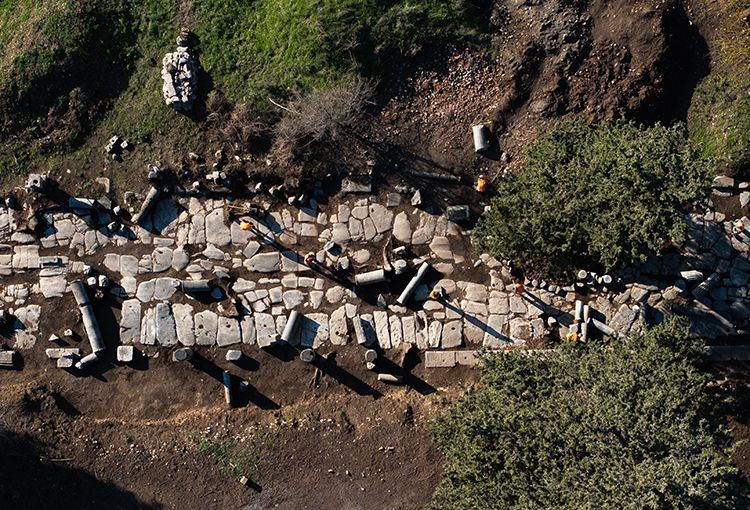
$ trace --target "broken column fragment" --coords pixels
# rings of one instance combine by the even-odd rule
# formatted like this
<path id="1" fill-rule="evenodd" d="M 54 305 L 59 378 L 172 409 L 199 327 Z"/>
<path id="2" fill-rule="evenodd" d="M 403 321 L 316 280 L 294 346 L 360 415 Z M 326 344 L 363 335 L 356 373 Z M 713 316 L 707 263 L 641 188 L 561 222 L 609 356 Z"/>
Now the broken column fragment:
<path id="1" fill-rule="evenodd" d="M 356 285 L 361 286 L 384 282 L 386 280 L 385 269 L 380 269 L 372 271 L 355 275 L 355 281 Z"/>
<path id="2" fill-rule="evenodd" d="M 145 218 L 148 213 L 155 204 L 160 194 L 160 190 L 152 185 L 138 212 L 133 218 L 132 220 L 134 224 L 139 225 Z"/>
<path id="3" fill-rule="evenodd" d="M 71 283 L 71 289 L 81 312 L 85 330 L 89 340 L 93 353 L 97 353 L 106 349 L 102 336 L 87 293 L 82 280 L 76 280 Z"/>
<path id="4" fill-rule="evenodd" d="M 428 270 L 430 266 L 428 262 L 423 262 L 418 270 L 416 275 L 412 279 L 407 286 L 403 291 L 397 300 L 398 304 L 404 305 L 410 298 L 416 288 L 420 283 L 422 279 Z"/>
<path id="5" fill-rule="evenodd" d="M 300 321 L 301 315 L 297 310 L 293 310 L 290 314 L 288 319 L 286 323 L 281 336 L 281 340 L 287 343 L 291 343 L 297 330 Z"/>

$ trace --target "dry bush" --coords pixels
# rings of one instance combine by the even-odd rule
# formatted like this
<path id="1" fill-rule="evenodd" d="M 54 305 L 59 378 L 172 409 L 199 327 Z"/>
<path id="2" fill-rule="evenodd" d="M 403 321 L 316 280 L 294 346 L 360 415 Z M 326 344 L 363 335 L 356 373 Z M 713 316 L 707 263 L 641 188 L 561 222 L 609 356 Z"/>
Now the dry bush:
<path id="1" fill-rule="evenodd" d="M 285 110 L 285 114 L 276 126 L 277 148 L 281 156 L 294 160 L 307 147 L 314 145 L 329 145 L 339 142 L 346 137 L 349 130 L 362 116 L 369 105 L 373 104 L 372 99 L 376 85 L 371 81 L 357 76 L 350 82 L 327 89 L 315 91 L 308 95 L 299 97 L 291 102 Z"/>
<path id="2" fill-rule="evenodd" d="M 257 153 L 267 149 L 270 132 L 268 124 L 262 120 L 256 111 L 255 111 L 245 103 L 240 103 L 234 106 L 226 122 L 221 128 L 221 132 L 223 139 L 228 141 L 235 146 L 252 153 Z"/>

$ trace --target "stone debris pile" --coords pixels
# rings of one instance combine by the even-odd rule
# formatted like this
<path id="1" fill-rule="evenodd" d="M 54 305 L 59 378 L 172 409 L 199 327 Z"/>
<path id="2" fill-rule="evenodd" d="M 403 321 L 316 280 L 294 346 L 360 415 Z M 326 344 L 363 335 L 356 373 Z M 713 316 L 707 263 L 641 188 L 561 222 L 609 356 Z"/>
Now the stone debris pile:
<path id="1" fill-rule="evenodd" d="M 187 45 L 189 32 L 184 27 L 178 39 L 178 44 L 182 43 L 186 45 L 179 45 L 174 52 L 166 54 L 163 59 L 161 74 L 163 82 L 162 89 L 166 104 L 179 111 L 191 111 L 197 92 L 197 65 L 195 59 L 189 54 Z"/>

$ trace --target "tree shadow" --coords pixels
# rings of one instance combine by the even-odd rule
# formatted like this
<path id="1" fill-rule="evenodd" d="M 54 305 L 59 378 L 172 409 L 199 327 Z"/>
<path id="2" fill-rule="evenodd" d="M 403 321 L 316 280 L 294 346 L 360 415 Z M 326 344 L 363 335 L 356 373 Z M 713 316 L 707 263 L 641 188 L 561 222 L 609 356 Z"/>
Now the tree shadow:
<path id="1" fill-rule="evenodd" d="M 3 480 L 0 484 L 0 499 L 3 510 L 20 510 L 33 509 L 38 510 L 67 508 L 81 510 L 97 510 L 101 508 L 117 508 L 160 509 L 162 505 L 143 503 L 133 494 L 108 482 L 98 479 L 81 469 L 69 467 L 64 460 L 49 459 L 44 445 L 27 435 L 23 435 L 0 429 L 0 470 L 3 474 Z"/>
<path id="2" fill-rule="evenodd" d="M 371 396 L 375 399 L 382 397 L 382 393 L 354 375 L 339 366 L 336 360 L 336 353 L 332 352 L 325 358 L 322 356 L 316 356 L 312 364 L 322 372 L 361 396 Z"/>

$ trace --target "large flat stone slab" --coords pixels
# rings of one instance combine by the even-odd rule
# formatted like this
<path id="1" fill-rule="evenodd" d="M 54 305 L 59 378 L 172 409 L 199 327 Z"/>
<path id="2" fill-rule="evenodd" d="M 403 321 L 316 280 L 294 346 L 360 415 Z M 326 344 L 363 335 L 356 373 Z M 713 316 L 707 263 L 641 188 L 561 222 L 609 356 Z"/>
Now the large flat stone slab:
<path id="1" fill-rule="evenodd" d="M 208 310 L 194 314 L 195 334 L 196 345 L 210 346 L 215 344 L 216 342 L 218 330 L 218 317 L 216 313 Z"/>
<path id="2" fill-rule="evenodd" d="M 219 317 L 218 320 L 217 345 L 223 347 L 239 343 L 241 342 L 241 336 L 240 323 L 236 318 L 228 317 Z"/>
<path id="3" fill-rule="evenodd" d="M 263 253 L 257 254 L 250 258 L 244 261 L 243 266 L 249 271 L 265 273 L 270 273 L 279 271 L 281 267 L 281 262 L 279 252 L 269 252 L 267 253 Z"/>
<path id="4" fill-rule="evenodd" d="M 329 339 L 329 322 L 327 314 L 317 313 L 315 314 L 308 314 L 302 317 L 299 329 L 300 341 L 300 346 L 311 348 L 318 348 Z"/>
<path id="5" fill-rule="evenodd" d="M 167 347 L 177 345 L 177 334 L 174 316 L 172 314 L 170 303 L 158 303 L 155 308 L 155 317 L 156 339 L 159 344 Z"/>
<path id="6" fill-rule="evenodd" d="M 172 311 L 175 319 L 177 338 L 178 342 L 185 346 L 191 346 L 195 344 L 195 338 L 193 312 L 193 307 L 188 304 L 181 304 L 177 303 L 172 305 Z"/>
<path id="7" fill-rule="evenodd" d="M 443 349 L 449 349 L 459 347 L 462 342 L 462 329 L 463 320 L 454 320 L 445 323 L 443 327 L 440 346 Z"/>
<path id="8" fill-rule="evenodd" d="M 389 321 L 387 312 L 383 311 L 375 311 L 373 314 L 377 339 L 379 345 L 383 350 L 392 348 L 389 330 Z"/>
<path id="9" fill-rule="evenodd" d="M 230 228 L 224 223 L 224 209 L 218 208 L 206 215 L 205 220 L 205 234 L 207 242 L 219 247 L 229 245 L 231 242 L 231 233 Z"/>
<path id="10" fill-rule="evenodd" d="M 124 344 L 129 344 L 134 343 L 140 339 L 141 317 L 141 304 L 139 300 L 135 299 L 132 299 L 123 301 L 121 310 L 120 333 L 120 342 Z"/>
<path id="11" fill-rule="evenodd" d="M 241 318 L 240 324 L 242 343 L 248 345 L 252 345 L 256 343 L 256 333 L 255 320 L 253 316 L 249 315 L 246 315 Z"/>
<path id="12" fill-rule="evenodd" d="M 348 323 L 346 315 L 346 310 L 345 306 L 341 306 L 332 313 L 329 320 L 329 334 L 332 345 L 345 345 L 348 340 Z"/>
<path id="13" fill-rule="evenodd" d="M 267 347 L 276 342 L 279 336 L 276 330 L 276 326 L 274 318 L 271 314 L 263 313 L 254 313 L 258 347 Z"/>

